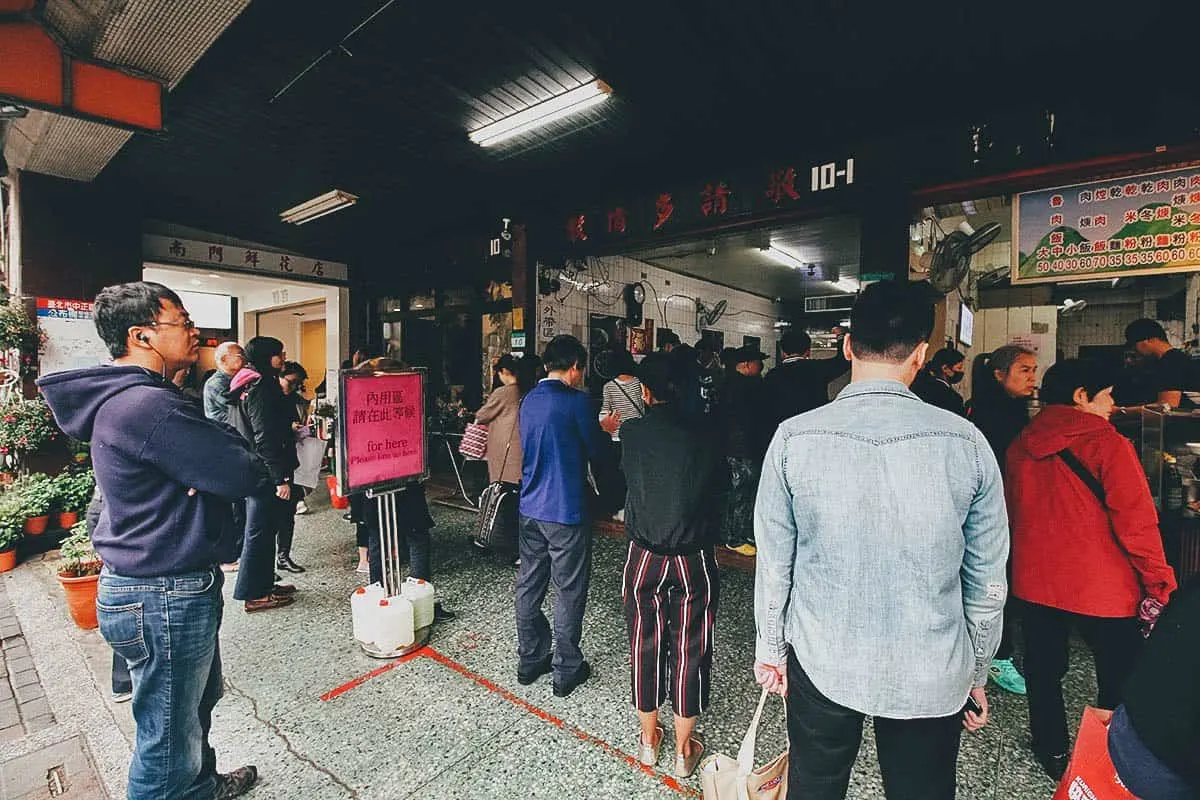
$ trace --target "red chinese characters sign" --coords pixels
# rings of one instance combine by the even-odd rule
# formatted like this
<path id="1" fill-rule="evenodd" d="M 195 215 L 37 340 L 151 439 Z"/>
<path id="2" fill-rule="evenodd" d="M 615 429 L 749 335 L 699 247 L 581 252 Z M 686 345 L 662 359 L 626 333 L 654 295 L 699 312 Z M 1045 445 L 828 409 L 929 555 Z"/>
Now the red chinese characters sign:
<path id="1" fill-rule="evenodd" d="M 427 473 L 424 413 L 424 375 L 419 372 L 344 374 L 340 401 L 339 432 L 343 439 L 340 443 L 340 484 L 345 490 L 354 491 L 397 486 L 408 480 L 423 478 Z"/>

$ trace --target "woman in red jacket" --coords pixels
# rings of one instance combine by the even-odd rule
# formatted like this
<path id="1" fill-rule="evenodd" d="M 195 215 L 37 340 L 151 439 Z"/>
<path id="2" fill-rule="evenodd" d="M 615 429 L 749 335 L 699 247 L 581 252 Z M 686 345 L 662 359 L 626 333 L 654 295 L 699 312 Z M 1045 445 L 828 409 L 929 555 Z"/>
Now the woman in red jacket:
<path id="1" fill-rule="evenodd" d="M 1113 408 L 1112 379 L 1102 367 L 1085 361 L 1067 360 L 1054 365 L 1045 375 L 1042 391 L 1044 410 L 1030 423 L 1008 452 L 1006 489 L 1013 533 L 1013 595 L 1021 600 L 1031 731 L 1035 754 L 1047 773 L 1058 780 L 1067 766 L 1069 742 L 1061 682 L 1068 667 L 1068 638 L 1073 627 L 1079 631 L 1094 656 L 1099 686 L 1098 706 L 1115 710 L 1142 646 L 1142 627 L 1151 625 L 1177 584 L 1172 570 L 1166 563 L 1156 513 L 1140 462 L 1131 444 L 1107 420 Z"/>

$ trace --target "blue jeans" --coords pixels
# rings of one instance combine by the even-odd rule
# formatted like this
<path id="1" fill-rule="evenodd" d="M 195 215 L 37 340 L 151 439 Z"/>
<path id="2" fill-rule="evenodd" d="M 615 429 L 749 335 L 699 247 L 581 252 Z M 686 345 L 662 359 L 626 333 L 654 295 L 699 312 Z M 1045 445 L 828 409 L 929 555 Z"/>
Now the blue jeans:
<path id="1" fill-rule="evenodd" d="M 552 580 L 556 590 L 553 630 L 554 651 L 552 664 L 554 681 L 563 683 L 574 679 L 584 660 L 580 646 L 583 620 L 590 580 L 591 552 L 591 534 L 589 525 L 564 525 L 521 516 L 518 537 L 521 564 L 517 573 L 515 599 L 518 640 L 519 672 L 529 672 L 552 653 L 551 625 L 541 609 L 549 584 Z"/>
<path id="2" fill-rule="evenodd" d="M 137 578 L 115 575 L 105 568 L 99 580 L 97 606 L 100 632 L 118 656 L 128 663 L 133 685 L 132 709 L 137 728 L 136 744 L 128 781 L 127 800 L 211 800 L 216 791 L 216 756 L 208 741 L 212 710 L 222 694 L 222 676 L 218 640 L 223 608 L 223 574 L 217 568 L 167 577 Z"/>
<path id="3" fill-rule="evenodd" d="M 280 501 L 272 489 L 269 493 L 248 497 L 246 501 L 246 520 L 244 542 L 235 584 L 234 599 L 244 601 L 261 599 L 271 594 L 274 584 L 277 536 L 286 504 Z"/>

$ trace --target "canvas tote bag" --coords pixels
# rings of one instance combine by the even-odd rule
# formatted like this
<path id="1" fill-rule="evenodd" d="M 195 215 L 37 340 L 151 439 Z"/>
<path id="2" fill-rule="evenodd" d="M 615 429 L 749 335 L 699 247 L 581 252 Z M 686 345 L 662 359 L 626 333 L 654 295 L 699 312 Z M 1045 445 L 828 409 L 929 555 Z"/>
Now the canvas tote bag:
<path id="1" fill-rule="evenodd" d="M 704 800 L 786 800 L 788 786 L 788 749 L 770 762 L 756 770 L 754 766 L 757 732 L 768 693 L 764 688 L 749 728 L 743 740 L 736 760 L 720 753 L 708 757 L 701 763 L 701 781 Z"/>

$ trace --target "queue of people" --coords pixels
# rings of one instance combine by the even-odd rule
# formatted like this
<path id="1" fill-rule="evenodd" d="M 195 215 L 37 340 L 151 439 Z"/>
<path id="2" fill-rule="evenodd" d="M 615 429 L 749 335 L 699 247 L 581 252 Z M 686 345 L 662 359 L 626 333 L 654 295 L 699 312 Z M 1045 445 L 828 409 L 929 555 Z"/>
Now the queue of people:
<path id="1" fill-rule="evenodd" d="M 1109 747 L 1118 772 L 1148 800 L 1194 796 L 1200 774 L 1195 587 L 1177 593 L 1136 453 L 1111 425 L 1114 378 L 1089 362 L 1062 360 L 1043 376 L 1041 413 L 1030 422 L 1026 402 L 1037 382 L 1037 358 L 1018 346 L 1001 347 L 974 365 L 974 395 L 961 411 L 936 400 L 963 375 L 964 360 L 944 351 L 928 358 L 934 311 L 922 285 L 883 281 L 862 291 L 832 363 L 805 361 L 812 344 L 799 334 L 785 337 L 784 364 L 762 378 L 764 354 L 754 346 L 729 353 L 714 404 L 703 398 L 712 360 L 681 344 L 620 367 L 604 414 L 582 392 L 589 354 L 574 336 L 555 336 L 540 359 L 501 359 L 494 369 L 499 386 L 476 417 L 489 425 L 488 477 L 519 492 L 514 542 L 519 558 L 514 597 L 520 685 L 550 674 L 554 696 L 565 699 L 593 676 L 581 642 L 591 577 L 593 476 L 620 458 L 628 544 L 621 589 L 630 653 L 630 697 L 638 715 L 636 758 L 657 767 L 666 736 L 658 708 L 671 698 L 675 775 L 694 775 L 706 750 L 696 724 L 709 705 L 715 622 L 720 593 L 715 547 L 755 543 L 755 678 L 765 689 L 786 695 L 790 798 L 844 798 L 867 716 L 871 716 L 888 798 L 954 798 L 961 730 L 977 731 L 989 723 L 987 681 L 1029 696 L 1033 751 L 1049 776 L 1059 777 L 1066 764 L 1069 743 L 1062 687 L 1069 633 L 1078 629 L 1096 659 L 1101 706 L 1115 710 Z M 291 558 L 296 438 L 306 421 L 296 394 L 307 376 L 270 336 L 224 345 L 199 401 L 180 392 L 171 379 L 197 361 L 197 331 L 177 295 L 156 283 L 134 283 L 104 289 L 95 301 L 96 326 L 114 359 L 113 365 L 53 374 L 38 382 L 63 431 L 91 443 L 104 508 L 94 523 L 94 544 L 104 563 L 97 608 L 102 634 L 129 670 L 137 735 L 129 797 L 239 797 L 258 781 L 254 766 L 219 775 L 207 735 L 222 688 L 219 637 L 225 564 L 238 563 L 235 596 L 250 614 L 294 604 L 296 593 L 274 570 L 303 571 Z M 397 511 L 412 576 L 430 581 L 431 519 L 421 484 L 402 491 Z M 353 513 L 371 580 L 382 578 L 383 549 L 374 504 L 358 501 Z M 1011 618 L 1020 615 L 1026 675 L 1013 666 Z M 362 353 L 351 367 L 368 371 L 404 368 L 399 362 Z M 815 390 L 849 369 L 851 382 L 831 403 Z M 1145 327 L 1131 326 L 1130 343 L 1167 358 Z M 551 620 L 542 609 L 551 582 L 557 590 Z M 1156 396 L 1179 400 L 1165 377 Z M 435 620 L 455 616 L 437 603 Z"/>

